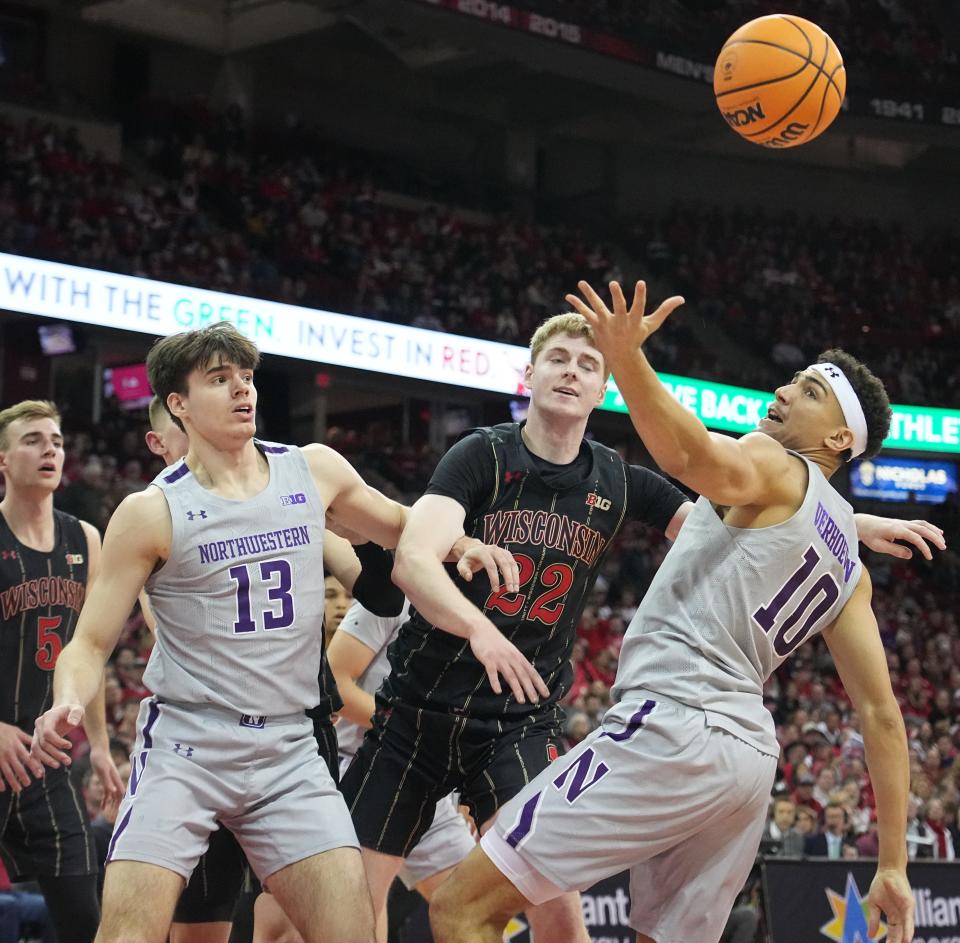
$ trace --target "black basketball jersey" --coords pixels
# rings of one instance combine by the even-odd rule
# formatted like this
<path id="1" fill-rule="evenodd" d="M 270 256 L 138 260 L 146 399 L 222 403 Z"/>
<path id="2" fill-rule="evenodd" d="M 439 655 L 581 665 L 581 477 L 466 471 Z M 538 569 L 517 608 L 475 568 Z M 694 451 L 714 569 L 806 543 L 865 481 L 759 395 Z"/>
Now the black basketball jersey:
<path id="1" fill-rule="evenodd" d="M 54 509 L 55 543 L 52 552 L 39 552 L 20 543 L 0 513 L 0 721 L 15 725 L 32 734 L 35 720 L 52 702 L 53 671 L 60 652 L 72 637 L 85 596 L 88 571 L 88 550 L 86 537 L 78 519 Z"/>
<path id="2" fill-rule="evenodd" d="M 478 573 L 467 583 L 451 565 L 446 568 L 457 586 L 534 664 L 552 693 L 548 701 L 519 705 L 503 682 L 504 694 L 496 695 L 468 642 L 431 624 L 414 609 L 389 650 L 391 671 L 382 688 L 385 695 L 435 710 L 461 712 L 477 717 L 524 716 L 560 702 L 572 683 L 570 656 L 577 626 L 589 592 L 614 538 L 627 518 L 633 471 L 614 450 L 585 440 L 580 461 L 544 472 L 545 463 L 531 455 L 522 442 L 520 425 L 511 423 L 479 430 L 492 454 L 493 481 L 488 482 L 488 497 L 467 511 L 463 529 L 469 535 L 512 551 L 519 566 L 520 589 L 518 593 L 492 592 L 486 574 Z M 669 490 L 668 505 L 658 522 L 663 527 L 685 498 L 653 473 L 641 470 Z M 631 508 L 632 517 L 651 509 Z"/>

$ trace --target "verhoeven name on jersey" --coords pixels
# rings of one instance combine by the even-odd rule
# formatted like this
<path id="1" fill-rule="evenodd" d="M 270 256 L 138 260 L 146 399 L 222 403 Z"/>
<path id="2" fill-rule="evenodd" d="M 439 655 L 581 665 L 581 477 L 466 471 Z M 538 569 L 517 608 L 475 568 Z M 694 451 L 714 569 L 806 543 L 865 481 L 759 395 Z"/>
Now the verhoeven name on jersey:
<path id="1" fill-rule="evenodd" d="M 62 576 L 49 576 L 24 581 L 0 593 L 0 604 L 4 620 L 8 620 L 24 611 L 55 606 L 63 606 L 79 612 L 83 604 L 85 593 L 85 587 L 83 583 Z"/>
<path id="2" fill-rule="evenodd" d="M 591 566 L 603 551 L 607 542 L 602 534 L 582 523 L 559 513 L 540 510 L 501 510 L 484 516 L 484 543 L 501 546 L 512 543 L 540 545 L 559 550 Z"/>
<path id="3" fill-rule="evenodd" d="M 308 525 L 297 526 L 216 541 L 212 541 L 199 545 L 200 564 L 210 564 L 279 550 L 311 544 Z"/>
<path id="4" fill-rule="evenodd" d="M 851 559 L 847 540 L 841 530 L 830 515 L 822 503 L 818 503 L 814 519 L 815 528 L 827 547 L 844 568 L 844 583 L 849 582 L 856 564 L 855 560 Z"/>

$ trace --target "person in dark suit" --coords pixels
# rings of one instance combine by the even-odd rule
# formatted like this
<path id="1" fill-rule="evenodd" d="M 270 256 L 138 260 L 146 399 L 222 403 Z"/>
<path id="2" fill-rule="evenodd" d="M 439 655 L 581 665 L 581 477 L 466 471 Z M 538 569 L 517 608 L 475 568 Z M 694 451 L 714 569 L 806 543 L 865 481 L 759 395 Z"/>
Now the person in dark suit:
<path id="1" fill-rule="evenodd" d="M 821 832 L 811 836 L 807 836 L 804 842 L 804 854 L 808 856 L 838 859 L 842 857 L 842 848 L 849 836 L 846 810 L 840 802 L 830 801 L 823 811 L 823 828 Z"/>

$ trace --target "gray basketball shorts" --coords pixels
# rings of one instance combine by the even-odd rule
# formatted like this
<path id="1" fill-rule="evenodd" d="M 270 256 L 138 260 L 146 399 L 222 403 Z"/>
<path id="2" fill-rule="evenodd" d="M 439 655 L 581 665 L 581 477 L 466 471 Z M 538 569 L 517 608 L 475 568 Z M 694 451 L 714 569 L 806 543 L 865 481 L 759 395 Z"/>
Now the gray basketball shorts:
<path id="1" fill-rule="evenodd" d="M 152 696 L 142 701 L 128 787 L 108 849 L 107 861 L 132 860 L 159 865 L 189 878 L 219 822 L 233 832 L 261 882 L 280 869 L 311 856 L 338 847 L 358 847 L 350 815 L 318 750 L 311 720 L 303 713 L 271 717 L 250 717 L 212 706 L 173 704 Z"/>
<path id="2" fill-rule="evenodd" d="M 413 890 L 422 882 L 460 863 L 474 847 L 476 842 L 467 823 L 459 811 L 454 794 L 450 794 L 436 803 L 434 816 L 431 825 L 405 859 L 398 876 L 408 890 Z M 341 754 L 341 777 L 354 758 Z"/>
<path id="3" fill-rule="evenodd" d="M 631 927 L 661 943 L 716 943 L 753 864 L 763 829 L 777 761 L 721 729 L 708 726 L 704 712 L 651 694 L 631 692 L 631 698 L 616 705 L 605 715 L 601 727 L 554 765 L 543 771 L 506 805 L 480 843 L 489 858 L 530 902 L 537 905 L 570 890 L 581 890 L 625 869 L 631 869 Z"/>

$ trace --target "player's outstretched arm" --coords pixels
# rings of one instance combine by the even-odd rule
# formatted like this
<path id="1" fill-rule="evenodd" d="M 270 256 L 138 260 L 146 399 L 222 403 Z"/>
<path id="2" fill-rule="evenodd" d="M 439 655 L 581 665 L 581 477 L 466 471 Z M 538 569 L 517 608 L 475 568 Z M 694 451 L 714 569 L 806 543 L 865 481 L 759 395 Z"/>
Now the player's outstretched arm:
<path id="1" fill-rule="evenodd" d="M 907 856 L 906 837 L 907 798 L 909 789 L 909 761 L 904 723 L 891 687 L 885 654 L 871 605 L 872 588 L 869 574 L 863 568 L 860 581 L 836 622 L 823 634 L 845 688 L 860 718 L 867 763 L 876 799 L 879 831 L 879 856 L 877 872 L 869 895 L 871 936 L 876 932 L 881 909 L 886 915 L 890 943 L 907 943 L 912 938 L 914 901 L 906 873 Z"/>
<path id="2" fill-rule="evenodd" d="M 167 558 L 171 536 L 169 514 L 164 497 L 158 489 L 150 488 L 143 492 L 129 496 L 121 503 L 108 525 L 101 554 L 99 572 L 81 611 L 74 637 L 61 653 L 55 669 L 53 706 L 36 720 L 32 754 L 49 767 L 69 762 L 69 742 L 63 735 L 83 720 L 85 708 L 95 696 L 101 683 L 103 666 L 115 646 L 140 589 L 158 561 Z"/>
<path id="3" fill-rule="evenodd" d="M 463 533 L 465 510 L 457 501 L 439 494 L 427 494 L 419 499 L 412 508 L 397 550 L 393 578 L 424 618 L 446 631 L 468 640 L 475 655 L 485 667 L 493 690 L 501 694 L 499 677 L 503 677 L 520 704 L 549 696 L 549 690 L 537 672 L 517 648 L 505 638 L 491 621 L 459 591 L 448 575 L 442 563 L 455 540 Z"/>
<path id="4" fill-rule="evenodd" d="M 588 320 L 593 330 L 595 345 L 601 350 L 628 407 L 632 423 L 656 463 L 664 472 L 712 501 L 726 506 L 767 505 L 792 500 L 793 494 L 788 489 L 791 477 L 787 472 L 790 460 L 783 448 L 762 433 L 750 434 L 738 440 L 708 431 L 704 424 L 666 391 L 642 350 L 643 344 L 684 300 L 678 297 L 667 299 L 653 314 L 645 316 L 646 284 L 638 281 L 632 304 L 628 307 L 619 283 L 611 282 L 612 306 L 608 306 L 586 281 L 578 284 L 584 298 L 567 294 L 567 301 Z"/>
<path id="5" fill-rule="evenodd" d="M 366 729 L 372 725 L 372 718 L 376 708 L 373 695 L 365 691 L 357 684 L 357 680 L 363 675 L 377 654 L 358 639 L 343 631 L 337 631 L 333 636 L 327 651 L 328 662 L 334 675 L 343 706 L 339 713 L 351 721 Z"/>

